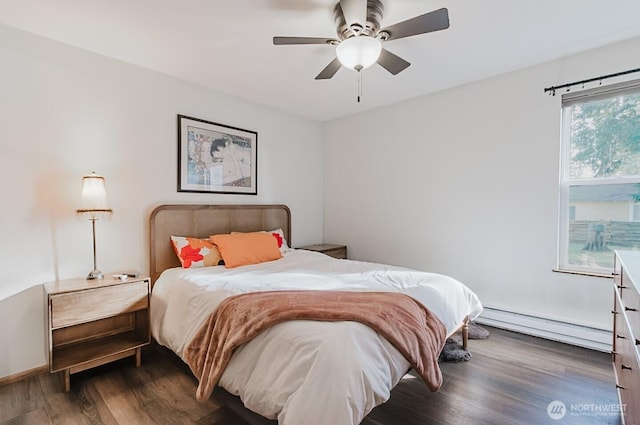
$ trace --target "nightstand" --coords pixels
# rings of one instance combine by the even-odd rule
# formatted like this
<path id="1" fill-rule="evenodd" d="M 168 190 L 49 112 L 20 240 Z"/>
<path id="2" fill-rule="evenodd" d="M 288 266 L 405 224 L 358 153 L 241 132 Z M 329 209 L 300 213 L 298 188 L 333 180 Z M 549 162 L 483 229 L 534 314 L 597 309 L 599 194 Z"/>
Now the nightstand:
<path id="1" fill-rule="evenodd" d="M 323 253 L 332 257 L 340 259 L 347 259 L 347 247 L 344 245 L 322 244 L 317 244 L 315 245 L 310 245 L 297 248 L 299 249 L 308 250 Z"/>
<path id="2" fill-rule="evenodd" d="M 103 280 L 89 280 L 79 278 L 49 282 L 44 284 L 48 307 L 49 367 L 51 373 L 63 371 L 65 392 L 70 390 L 70 375 L 88 369 L 126 357 L 135 356 L 136 367 L 141 364 L 141 347 L 150 343 L 149 310 L 150 278 L 146 277 L 129 278 L 122 280 L 106 274 Z"/>

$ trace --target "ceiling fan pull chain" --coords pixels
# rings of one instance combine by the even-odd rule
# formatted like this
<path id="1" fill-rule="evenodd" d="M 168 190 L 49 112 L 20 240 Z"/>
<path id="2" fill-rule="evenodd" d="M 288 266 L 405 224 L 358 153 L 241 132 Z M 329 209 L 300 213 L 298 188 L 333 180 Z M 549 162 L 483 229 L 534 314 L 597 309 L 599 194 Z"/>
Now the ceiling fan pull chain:
<path id="1" fill-rule="evenodd" d="M 358 90 L 357 101 L 359 104 L 361 99 L 362 93 L 362 83 L 361 74 L 361 70 L 359 70 L 357 71 L 358 79 Z"/>

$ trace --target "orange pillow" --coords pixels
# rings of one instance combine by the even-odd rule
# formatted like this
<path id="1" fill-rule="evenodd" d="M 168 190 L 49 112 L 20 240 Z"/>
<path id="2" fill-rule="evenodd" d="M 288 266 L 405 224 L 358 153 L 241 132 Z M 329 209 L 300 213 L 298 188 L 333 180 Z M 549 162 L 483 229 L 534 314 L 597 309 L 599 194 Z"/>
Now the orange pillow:
<path id="1" fill-rule="evenodd" d="M 276 238 L 280 252 L 283 253 L 287 252 L 289 249 L 289 247 L 285 238 L 283 230 L 280 228 L 278 229 L 266 232 L 271 234 Z M 231 232 L 231 234 L 243 233 L 247 233 L 245 232 Z M 264 232 L 266 231 L 261 231 Z"/>
<path id="2" fill-rule="evenodd" d="M 232 268 L 244 265 L 256 264 L 281 258 L 282 256 L 279 249 L 277 240 L 269 233 L 259 232 L 247 233 L 222 234 L 210 236 L 210 239 L 218 248 L 226 267 Z"/>
<path id="3" fill-rule="evenodd" d="M 202 239 L 190 237 L 175 236 L 171 236 L 171 240 L 174 250 L 180 261 L 183 268 L 212 266 L 219 265 L 222 260 L 220 253 L 216 246 L 207 239 Z"/>

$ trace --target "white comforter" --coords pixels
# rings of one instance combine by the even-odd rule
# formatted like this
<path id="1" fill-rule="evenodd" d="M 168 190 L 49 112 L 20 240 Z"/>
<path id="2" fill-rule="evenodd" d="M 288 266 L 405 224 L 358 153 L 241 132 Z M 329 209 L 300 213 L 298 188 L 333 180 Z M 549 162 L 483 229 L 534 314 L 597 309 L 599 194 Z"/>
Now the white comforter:
<path id="1" fill-rule="evenodd" d="M 241 397 L 246 407 L 270 419 L 278 419 L 280 425 L 357 425 L 377 405 L 387 401 L 391 390 L 411 366 L 389 342 L 367 326 L 353 322 L 333 322 L 293 321 L 276 325 L 236 350 L 219 383 L 226 390 Z M 379 264 L 334 259 L 323 254 L 301 250 L 289 250 L 280 260 L 232 269 L 221 266 L 190 269 L 167 269 L 154 285 L 151 301 L 151 331 L 155 339 L 181 356 L 184 349 L 214 308 L 225 298 L 235 294 L 254 291 L 302 289 L 324 290 L 401 291 L 420 301 L 443 321 L 449 335 L 458 329 L 467 315 L 473 320 L 483 309 L 476 295 L 461 283 L 447 276 Z"/>

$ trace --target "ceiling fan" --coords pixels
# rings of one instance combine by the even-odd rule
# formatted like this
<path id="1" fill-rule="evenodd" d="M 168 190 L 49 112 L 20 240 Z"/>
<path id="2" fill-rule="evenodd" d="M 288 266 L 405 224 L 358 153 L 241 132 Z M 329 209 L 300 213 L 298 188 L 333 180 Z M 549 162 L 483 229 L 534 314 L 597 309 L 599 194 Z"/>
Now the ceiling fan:
<path id="1" fill-rule="evenodd" d="M 384 10 L 381 0 L 339 0 L 334 9 L 334 17 L 337 27 L 337 38 L 274 36 L 273 45 L 290 45 L 323 44 L 336 46 L 336 58 L 325 67 L 314 79 L 320 80 L 332 78 L 342 66 L 355 70 L 359 72 L 377 62 L 390 73 L 395 75 L 409 67 L 410 63 L 382 47 L 382 42 L 394 40 L 411 36 L 447 29 L 449 25 L 448 9 L 443 8 L 379 29 Z"/>

